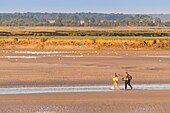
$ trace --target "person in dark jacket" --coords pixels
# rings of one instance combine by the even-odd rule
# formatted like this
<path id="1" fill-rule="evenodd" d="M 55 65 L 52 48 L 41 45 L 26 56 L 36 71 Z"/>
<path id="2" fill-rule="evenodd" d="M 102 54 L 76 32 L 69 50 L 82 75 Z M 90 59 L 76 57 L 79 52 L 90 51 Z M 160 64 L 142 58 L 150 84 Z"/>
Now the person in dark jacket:
<path id="1" fill-rule="evenodd" d="M 132 76 L 127 72 L 125 72 L 125 77 L 122 78 L 123 81 L 125 81 L 125 90 L 127 90 L 127 85 L 129 85 L 132 91 L 133 88 L 131 84 Z"/>

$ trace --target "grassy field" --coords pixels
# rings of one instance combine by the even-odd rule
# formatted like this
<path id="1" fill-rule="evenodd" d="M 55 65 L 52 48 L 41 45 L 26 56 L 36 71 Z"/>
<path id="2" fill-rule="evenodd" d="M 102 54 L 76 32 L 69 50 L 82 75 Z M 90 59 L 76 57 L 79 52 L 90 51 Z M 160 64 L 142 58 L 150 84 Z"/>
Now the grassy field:
<path id="1" fill-rule="evenodd" d="M 162 32 L 170 32 L 170 27 L 27 27 L 23 26 L 19 27 L 6 27 L 1 26 L 0 28 L 0 32 L 10 32 L 14 33 L 27 32 L 40 32 L 44 31 L 48 32 L 63 31 L 113 31 L 130 32 L 156 32 L 160 33 L 160 32 L 164 33 Z"/>
<path id="2" fill-rule="evenodd" d="M 123 37 L 117 36 L 82 36 L 84 37 L 80 36 L 0 36 L 0 39 L 6 39 L 4 38 L 9 39 L 9 38 L 13 39 L 17 39 L 15 38 L 22 39 L 27 39 L 25 38 L 34 39 L 40 39 L 44 38 L 51 39 L 62 39 L 60 40 L 65 39 L 81 39 L 79 40 L 88 39 L 93 39 L 91 40 L 96 39 L 111 40 L 143 40 L 141 41 L 146 40 L 170 40 L 170 37 L 137 37 L 127 36 Z"/>
<path id="3" fill-rule="evenodd" d="M 43 49 L 48 48 L 52 49 L 61 48 L 61 49 L 65 47 L 66 48 L 73 49 L 82 46 L 86 49 L 90 48 L 91 49 L 98 49 L 105 48 L 103 49 L 114 48 L 120 48 L 124 49 L 135 48 L 166 48 L 170 48 L 170 36 L 156 36 L 160 34 L 158 33 L 170 33 L 170 28 L 162 27 L 0 27 L 0 32 L 8 32 L 16 34 L 16 35 L 9 36 L 0 36 L 0 48 L 26 48 L 28 47 L 32 49 L 37 48 Z M 141 32 L 143 32 L 143 34 L 150 33 L 156 33 L 157 35 L 151 36 L 152 35 L 148 36 L 147 35 L 143 36 L 108 36 L 102 36 L 102 32 L 103 33 L 108 33 L 113 31 L 114 32 L 127 33 L 127 35 L 133 32 L 133 33 L 137 34 Z M 47 34 L 47 36 L 40 32 L 54 32 L 55 33 L 57 31 L 61 31 L 66 32 L 73 33 L 73 34 L 66 36 L 52 36 Z M 96 32 L 97 36 L 79 36 L 79 33 L 86 33 L 92 35 Z M 39 34 L 36 34 L 36 32 L 39 32 Z M 19 35 L 17 35 L 18 33 L 22 33 Z M 33 33 L 30 36 L 29 33 Z M 75 32 L 76 36 L 73 36 Z M 93 31 L 94 32 L 89 32 L 89 31 Z"/>

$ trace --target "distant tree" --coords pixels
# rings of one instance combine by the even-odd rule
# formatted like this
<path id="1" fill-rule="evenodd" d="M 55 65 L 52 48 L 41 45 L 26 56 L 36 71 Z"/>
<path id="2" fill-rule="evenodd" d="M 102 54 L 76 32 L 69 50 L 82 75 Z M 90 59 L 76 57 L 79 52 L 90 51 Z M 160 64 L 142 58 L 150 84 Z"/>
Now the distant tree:
<path id="1" fill-rule="evenodd" d="M 62 13 L 11 13 L 5 14 L 7 13 L 1 13 L 0 16 L 0 26 L 83 26 L 81 25 L 85 26 L 163 26 L 163 24 L 159 18 L 154 18 L 150 16 L 146 15 L 136 15 L 118 14 L 112 14 L 94 13 L 66 13 L 68 14 Z M 48 20 L 55 20 L 57 21 L 53 24 L 49 23 Z M 80 22 L 80 21 L 84 21 L 84 23 L 82 25 Z M 166 24 L 167 26 L 167 23 L 163 23 Z"/>

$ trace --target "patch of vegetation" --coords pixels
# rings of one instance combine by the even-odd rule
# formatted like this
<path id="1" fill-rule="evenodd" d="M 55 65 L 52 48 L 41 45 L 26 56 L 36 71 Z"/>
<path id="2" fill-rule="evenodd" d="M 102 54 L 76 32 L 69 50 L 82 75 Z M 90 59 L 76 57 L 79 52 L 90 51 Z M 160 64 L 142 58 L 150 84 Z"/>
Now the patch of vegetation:
<path id="1" fill-rule="evenodd" d="M 43 43 L 47 41 L 49 39 L 47 38 L 41 38 L 41 42 L 43 42 Z"/>
<path id="2" fill-rule="evenodd" d="M 14 38 L 14 40 L 16 43 L 19 39 L 18 38 Z"/>

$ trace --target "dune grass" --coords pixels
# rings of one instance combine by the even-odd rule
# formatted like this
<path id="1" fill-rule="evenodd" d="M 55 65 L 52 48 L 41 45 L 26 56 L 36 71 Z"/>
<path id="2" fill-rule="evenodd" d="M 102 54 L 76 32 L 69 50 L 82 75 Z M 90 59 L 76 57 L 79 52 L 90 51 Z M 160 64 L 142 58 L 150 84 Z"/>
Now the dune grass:
<path id="1" fill-rule="evenodd" d="M 113 31 L 130 32 L 156 32 L 158 33 L 163 32 L 161 33 L 166 32 L 164 33 L 170 32 L 170 27 L 25 27 L 27 26 L 14 27 L 10 26 L 12 27 L 1 26 L 0 28 L 0 32 L 8 32 L 17 33 L 26 32 L 24 33 L 29 32 L 47 32 L 64 31 Z"/>
<path id="2" fill-rule="evenodd" d="M 117 37 L 109 36 L 111 37 L 107 36 L 109 37 L 105 36 L 0 36 L 0 39 L 10 38 L 14 39 L 18 38 L 19 39 L 24 39 L 28 38 L 33 39 L 40 39 L 44 38 L 51 39 L 83 39 L 81 40 L 86 39 L 96 39 L 111 40 L 158 40 L 156 39 L 161 40 L 170 40 L 170 37 L 134 37 L 128 36 L 124 37 L 116 36 Z"/>

